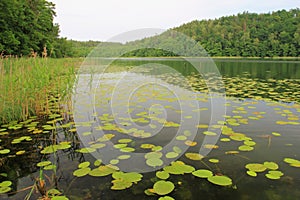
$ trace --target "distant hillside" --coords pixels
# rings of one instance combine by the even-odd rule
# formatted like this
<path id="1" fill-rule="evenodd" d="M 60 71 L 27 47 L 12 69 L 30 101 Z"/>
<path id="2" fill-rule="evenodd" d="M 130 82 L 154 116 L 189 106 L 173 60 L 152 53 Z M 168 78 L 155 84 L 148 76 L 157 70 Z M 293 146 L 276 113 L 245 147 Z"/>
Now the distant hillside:
<path id="1" fill-rule="evenodd" d="M 213 20 L 204 20 L 198 21 L 196 20 L 173 29 L 189 36 L 200 43 L 209 53 L 212 56 L 233 56 L 258 57 L 289 56 L 300 56 L 300 11 L 299 8 L 288 11 L 283 10 L 265 14 L 259 14 L 244 12 L 244 13 L 232 16 L 223 17 Z"/>
<path id="2" fill-rule="evenodd" d="M 95 47 L 101 43 L 102 48 L 93 53 L 98 56 L 119 56 L 120 53 L 127 57 L 150 57 L 183 55 L 187 53 L 185 45 L 179 44 L 186 44 L 183 38 L 178 38 L 180 41 L 176 45 L 172 39 L 175 31 L 185 34 L 202 45 L 203 48 L 212 56 L 231 56 L 254 57 L 300 57 L 300 10 L 297 8 L 289 11 L 283 10 L 265 14 L 258 14 L 245 12 L 241 14 L 218 18 L 220 19 L 208 20 L 194 21 L 172 29 L 165 32 L 160 35 L 131 42 L 126 44 L 116 43 L 105 43 L 89 41 L 88 42 L 68 41 L 70 49 L 69 56 L 81 57 L 86 56 Z M 176 46 L 176 52 L 157 49 L 154 47 L 166 47 L 165 49 L 171 49 Z M 139 50 L 129 51 L 133 46 Z M 188 55 L 193 55 L 193 52 L 188 52 Z"/>

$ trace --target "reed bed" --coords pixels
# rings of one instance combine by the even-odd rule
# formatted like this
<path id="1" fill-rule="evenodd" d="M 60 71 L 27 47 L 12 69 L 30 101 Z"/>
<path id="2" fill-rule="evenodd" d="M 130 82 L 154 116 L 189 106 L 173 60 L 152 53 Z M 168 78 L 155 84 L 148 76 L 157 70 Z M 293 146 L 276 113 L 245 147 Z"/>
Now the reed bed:
<path id="1" fill-rule="evenodd" d="M 75 80 L 75 73 L 76 69 L 80 64 L 81 60 L 77 59 L 73 59 L 29 58 L 6 58 L 4 59 L 0 59 L 0 124 L 16 121 L 25 120 L 31 116 L 37 115 L 38 116 L 44 116 L 50 113 L 49 102 L 54 101 L 61 101 L 62 104 L 68 98 Z"/>

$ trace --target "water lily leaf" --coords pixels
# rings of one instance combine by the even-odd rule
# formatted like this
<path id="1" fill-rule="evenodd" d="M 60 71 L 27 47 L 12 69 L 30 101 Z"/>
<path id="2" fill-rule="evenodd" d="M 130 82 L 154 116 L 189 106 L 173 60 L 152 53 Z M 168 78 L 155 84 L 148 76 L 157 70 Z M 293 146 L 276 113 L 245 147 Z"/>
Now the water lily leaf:
<path id="1" fill-rule="evenodd" d="M 178 153 L 174 152 L 169 152 L 165 155 L 167 159 L 168 157 L 169 159 L 178 157 L 180 155 Z"/>
<path id="2" fill-rule="evenodd" d="M 119 160 L 117 159 L 112 159 L 111 161 L 110 159 L 110 164 L 115 165 L 119 163 Z"/>
<path id="3" fill-rule="evenodd" d="M 292 158 L 284 158 L 284 162 L 288 163 L 289 164 L 300 164 L 300 161 Z"/>
<path id="4" fill-rule="evenodd" d="M 153 167 L 162 166 L 163 164 L 163 160 L 162 160 L 159 158 L 149 158 L 151 159 L 147 159 L 146 162 L 147 165 Z"/>
<path id="5" fill-rule="evenodd" d="M 136 172 L 130 172 L 126 173 L 122 172 L 114 172 L 112 175 L 113 178 L 116 179 L 124 180 L 129 182 L 136 183 L 142 180 L 143 175 Z"/>
<path id="6" fill-rule="evenodd" d="M 145 156 L 145 159 L 157 158 L 161 158 L 163 154 L 160 152 L 150 152 L 146 154 L 145 154 L 144 158 Z"/>
<path id="7" fill-rule="evenodd" d="M 173 149 L 173 151 L 179 154 L 182 152 L 181 148 L 177 146 L 174 146 Z"/>
<path id="8" fill-rule="evenodd" d="M 170 175 L 168 175 L 170 174 L 164 171 L 157 171 L 156 173 L 156 177 L 161 178 L 159 179 L 164 179 L 164 180 L 169 178 Z"/>
<path id="9" fill-rule="evenodd" d="M 214 184 L 222 186 L 228 186 L 232 185 L 232 181 L 229 177 L 225 176 L 210 176 L 212 177 L 208 177 L 208 181 Z"/>
<path id="10" fill-rule="evenodd" d="M 4 150 L 0 150 L 0 154 L 6 154 L 10 153 L 10 149 L 2 149 Z"/>
<path id="11" fill-rule="evenodd" d="M 102 161 L 101 159 L 96 159 L 98 160 L 94 161 L 94 166 L 97 167 L 101 165 Z"/>
<path id="12" fill-rule="evenodd" d="M 213 173 L 209 170 L 203 169 L 199 169 L 201 170 L 197 170 L 191 173 L 194 175 L 194 176 L 202 178 L 207 178 L 213 176 Z"/>
<path id="13" fill-rule="evenodd" d="M 119 139 L 118 142 L 121 143 L 128 143 L 132 142 L 132 139 Z"/>
<path id="14" fill-rule="evenodd" d="M 158 194 L 159 195 L 165 195 L 171 193 L 174 189 L 175 187 L 173 183 L 169 181 L 159 180 L 161 181 L 156 182 L 153 186 L 154 192 Z"/>
<path id="15" fill-rule="evenodd" d="M 0 187 L 8 187 L 12 185 L 12 182 L 10 181 L 4 181 L 0 183 Z"/>
<path id="16" fill-rule="evenodd" d="M 128 155 L 121 155 L 117 157 L 119 160 L 125 160 L 130 158 L 132 156 Z"/>
<path id="17" fill-rule="evenodd" d="M 99 143 L 97 144 L 93 144 L 89 147 L 95 149 L 99 149 L 104 147 L 107 145 L 103 143 Z"/>
<path id="18" fill-rule="evenodd" d="M 278 169 L 279 167 L 277 163 L 273 162 L 267 162 L 267 161 L 262 164 L 269 169 L 274 170 Z"/>
<path id="19" fill-rule="evenodd" d="M 148 196 L 155 196 L 156 195 L 153 189 L 147 189 L 143 192 Z"/>
<path id="20" fill-rule="evenodd" d="M 110 188 L 113 190 L 123 190 L 128 188 L 132 186 L 133 183 L 122 179 L 115 179 L 117 180 L 112 180 L 113 186 Z"/>
<path id="21" fill-rule="evenodd" d="M 231 141 L 230 138 L 221 138 L 220 141 L 225 142 L 230 142 Z"/>
<path id="22" fill-rule="evenodd" d="M 185 140 L 185 144 L 188 146 L 192 146 L 190 147 L 195 146 L 197 145 L 197 142 L 189 140 L 187 140 L 186 142 Z"/>
<path id="23" fill-rule="evenodd" d="M 42 161 L 38 163 L 37 164 L 38 167 L 42 167 L 52 164 L 51 161 Z"/>
<path id="24" fill-rule="evenodd" d="M 23 150 L 19 150 L 21 151 L 16 152 L 16 155 L 22 155 L 27 151 Z"/>
<path id="25" fill-rule="evenodd" d="M 90 166 L 90 162 L 86 161 L 87 162 L 83 162 L 78 165 L 78 168 L 85 168 Z"/>
<path id="26" fill-rule="evenodd" d="M 170 174 L 178 174 L 176 175 L 187 173 L 191 173 L 196 170 L 195 169 L 195 168 L 180 161 L 174 161 L 176 162 L 172 162 L 171 165 L 164 167 L 163 169 Z"/>
<path id="27" fill-rule="evenodd" d="M 216 136 L 217 134 L 215 132 L 209 131 L 204 131 L 203 134 L 209 136 Z"/>
<path id="28" fill-rule="evenodd" d="M 106 166 L 101 166 L 97 168 L 90 171 L 89 174 L 90 176 L 99 177 L 106 176 L 111 174 L 115 172 L 117 170 L 113 169 L 111 166 L 104 165 Z"/>
<path id="29" fill-rule="evenodd" d="M 58 145 L 51 145 L 46 147 L 40 152 L 43 154 L 51 154 L 57 151 L 58 149 Z"/>
<path id="30" fill-rule="evenodd" d="M 248 164 L 244 167 L 251 171 L 258 172 L 262 172 L 266 170 L 268 168 L 264 165 L 259 163 L 252 163 Z"/>
<path id="31" fill-rule="evenodd" d="M 43 168 L 45 170 L 52 170 L 56 169 L 56 165 L 52 164 L 50 165 L 48 165 Z"/>
<path id="32" fill-rule="evenodd" d="M 65 196 L 54 196 L 50 199 L 53 200 L 70 200 Z"/>
<path id="33" fill-rule="evenodd" d="M 161 197 L 157 200 L 175 200 L 175 199 L 169 196 L 163 196 L 165 197 Z"/>
<path id="34" fill-rule="evenodd" d="M 123 147 L 125 148 L 121 148 L 120 151 L 123 152 L 131 152 L 135 151 L 135 149 L 131 147 Z"/>
<path id="35" fill-rule="evenodd" d="M 244 140 L 244 144 L 248 146 L 252 146 L 256 145 L 256 142 L 250 140 L 246 140 L 245 142 Z"/>
<path id="36" fill-rule="evenodd" d="M 155 152 L 161 151 L 163 148 L 164 147 L 157 145 L 159 146 L 154 146 L 151 150 Z"/>
<path id="37" fill-rule="evenodd" d="M 113 147 L 117 149 L 119 149 L 127 147 L 128 144 L 115 144 Z"/>
<path id="38" fill-rule="evenodd" d="M 217 145 L 210 144 L 206 144 L 205 143 L 204 148 L 211 149 L 217 149 L 220 147 Z"/>
<path id="39" fill-rule="evenodd" d="M 141 146 L 140 147 L 144 149 L 151 149 L 156 146 L 152 144 L 141 144 Z"/>
<path id="40" fill-rule="evenodd" d="M 214 163 L 219 163 L 219 160 L 217 159 L 209 159 L 209 162 Z"/>
<path id="41" fill-rule="evenodd" d="M 96 149 L 87 147 L 88 148 L 83 148 L 76 150 L 77 152 L 82 153 L 90 153 L 96 151 Z"/>
<path id="42" fill-rule="evenodd" d="M 276 132 L 272 132 L 272 135 L 277 136 L 281 136 L 281 134 Z"/>
<path id="43" fill-rule="evenodd" d="M 252 151 L 254 148 L 250 146 L 246 145 L 241 145 L 241 147 L 240 145 L 238 149 L 241 151 Z"/>
<path id="44" fill-rule="evenodd" d="M 180 135 L 176 137 L 176 140 L 182 141 L 187 140 L 187 137 L 183 135 Z"/>
<path id="45" fill-rule="evenodd" d="M 185 153 L 185 156 L 190 159 L 193 160 L 200 160 L 205 156 L 200 155 L 202 154 L 196 153 Z"/>
<path id="46" fill-rule="evenodd" d="M 226 151 L 225 154 L 230 155 L 239 154 L 239 151 Z"/>
<path id="47" fill-rule="evenodd" d="M 253 171 L 248 171 L 246 172 L 249 176 L 256 177 L 257 175 L 257 173 Z"/>
<path id="48" fill-rule="evenodd" d="M 86 175 L 89 174 L 90 170 L 91 172 L 91 168 L 87 167 L 85 168 L 81 168 L 74 171 L 73 174 L 74 176 L 81 177 Z"/>
<path id="49" fill-rule="evenodd" d="M 0 194 L 3 194 L 8 192 L 13 188 L 9 187 L 0 187 Z"/>

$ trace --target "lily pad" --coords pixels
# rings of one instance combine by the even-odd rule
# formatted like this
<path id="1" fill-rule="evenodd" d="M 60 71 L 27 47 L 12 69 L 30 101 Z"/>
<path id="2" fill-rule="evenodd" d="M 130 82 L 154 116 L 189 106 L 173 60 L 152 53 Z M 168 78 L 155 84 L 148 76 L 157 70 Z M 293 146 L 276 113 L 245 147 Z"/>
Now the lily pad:
<path id="1" fill-rule="evenodd" d="M 162 160 L 159 158 L 151 158 L 146 160 L 146 164 L 149 166 L 154 167 L 162 166 L 163 164 L 163 160 Z"/>
<path id="2" fill-rule="evenodd" d="M 245 145 L 241 145 L 241 147 L 240 145 L 238 149 L 241 151 L 252 151 L 254 148 L 251 146 Z"/>
<path id="3" fill-rule="evenodd" d="M 83 162 L 78 165 L 78 168 L 86 168 L 90 166 L 90 162 L 86 161 L 87 162 Z"/>
<path id="4" fill-rule="evenodd" d="M 171 193 L 173 191 L 175 187 L 173 183 L 169 181 L 159 180 L 161 181 L 156 182 L 153 187 L 155 193 L 159 195 L 165 195 Z"/>
<path id="5" fill-rule="evenodd" d="M 164 180 L 169 178 L 170 175 L 168 175 L 170 174 L 164 171 L 157 171 L 156 173 L 156 177 L 161 178 L 159 179 L 164 179 Z"/>
<path id="6" fill-rule="evenodd" d="M 194 176 L 202 178 L 207 178 L 213 176 L 213 173 L 209 170 L 203 169 L 199 169 L 201 170 L 197 170 L 191 173 L 194 175 Z"/>
<path id="7" fill-rule="evenodd" d="M 87 167 L 86 168 L 82 168 L 78 169 L 73 172 L 73 175 L 78 177 L 82 177 L 88 174 L 89 174 L 89 173 L 91 170 L 91 168 Z"/>
<path id="8" fill-rule="evenodd" d="M 257 173 L 253 171 L 247 171 L 247 173 L 249 176 L 256 177 L 257 175 Z"/>
<path id="9" fill-rule="evenodd" d="M 217 159 L 209 159 L 209 162 L 214 163 L 219 163 L 219 160 Z"/>
<path id="10" fill-rule="evenodd" d="M 279 168 L 278 164 L 274 162 L 267 162 L 267 161 L 263 163 L 265 167 L 266 167 L 271 170 L 275 170 Z"/>
<path id="11" fill-rule="evenodd" d="M 106 176 L 111 174 L 115 172 L 116 170 L 109 166 L 105 165 L 106 166 L 101 166 L 97 168 L 90 171 L 89 174 L 90 176 L 99 177 Z"/>
<path id="12" fill-rule="evenodd" d="M 166 157 L 167 158 L 171 158 L 169 159 L 174 158 L 175 158 L 179 156 L 179 154 L 175 152 L 169 152 L 165 155 Z"/>
<path id="13" fill-rule="evenodd" d="M 208 181 L 214 184 L 222 186 L 228 186 L 232 185 L 232 181 L 229 177 L 225 176 L 210 176 L 212 177 L 208 177 Z"/>
<path id="14" fill-rule="evenodd" d="M 119 179 L 115 180 L 112 181 L 113 185 L 111 188 L 113 190 L 123 190 L 128 188 L 132 186 L 133 183 L 125 180 Z"/>
<path id="15" fill-rule="evenodd" d="M 190 159 L 193 160 L 197 160 L 195 161 L 200 160 L 205 156 L 200 155 L 202 154 L 196 153 L 186 153 L 185 156 Z"/>
<path id="16" fill-rule="evenodd" d="M 2 149 L 4 150 L 0 150 L 0 154 L 6 154 L 10 153 L 10 149 Z"/>
<path id="17" fill-rule="evenodd" d="M 42 167 L 52 164 L 51 161 L 42 161 L 38 163 L 37 164 L 38 167 Z"/>
<path id="18" fill-rule="evenodd" d="M 136 183 L 140 181 L 141 181 L 141 180 L 143 176 L 143 175 L 136 172 L 130 172 L 126 173 L 122 172 L 114 172 L 112 175 L 113 178 L 116 179 L 124 180 L 130 182 Z"/>
<path id="19" fill-rule="evenodd" d="M 266 170 L 268 168 L 264 165 L 259 163 L 252 163 L 248 164 L 244 167 L 251 171 L 258 172 L 262 172 Z"/>
<path id="20" fill-rule="evenodd" d="M 178 174 L 176 175 L 187 173 L 191 173 L 196 170 L 195 169 L 195 168 L 180 161 L 174 161 L 176 162 L 172 162 L 171 165 L 167 166 L 163 168 L 164 170 L 165 171 L 171 174 Z"/>
<path id="21" fill-rule="evenodd" d="M 161 197 L 157 200 L 175 200 L 175 199 L 169 196 L 163 196 L 165 197 Z"/>

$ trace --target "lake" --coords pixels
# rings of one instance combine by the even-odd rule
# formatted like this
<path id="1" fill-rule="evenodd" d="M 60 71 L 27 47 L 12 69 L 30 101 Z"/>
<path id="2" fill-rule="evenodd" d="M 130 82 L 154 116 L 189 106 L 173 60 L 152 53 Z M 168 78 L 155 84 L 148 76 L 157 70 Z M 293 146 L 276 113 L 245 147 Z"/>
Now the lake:
<path id="1" fill-rule="evenodd" d="M 23 122 L 15 122 L 2 126 L 0 132 L 1 145 L 0 154 L 0 191 L 6 191 L 9 186 L 11 189 L 8 194 L 0 194 L 1 199 L 24 199 L 27 195 L 36 200 L 42 194 L 31 191 L 31 186 L 40 184 L 40 178 L 45 179 L 48 196 L 56 196 L 58 191 L 70 199 L 173 199 L 237 199 L 241 200 L 256 199 L 275 200 L 300 199 L 299 187 L 300 183 L 300 61 L 256 60 L 218 59 L 212 60 L 168 58 L 146 59 L 124 59 L 119 60 L 84 62 L 79 72 L 72 96 L 72 103 L 57 106 L 55 96 L 48 105 L 53 111 L 49 118 L 39 119 L 33 117 Z M 1 185 L 1 181 L 11 180 L 12 185 Z"/>

